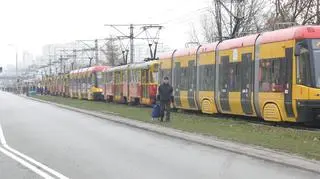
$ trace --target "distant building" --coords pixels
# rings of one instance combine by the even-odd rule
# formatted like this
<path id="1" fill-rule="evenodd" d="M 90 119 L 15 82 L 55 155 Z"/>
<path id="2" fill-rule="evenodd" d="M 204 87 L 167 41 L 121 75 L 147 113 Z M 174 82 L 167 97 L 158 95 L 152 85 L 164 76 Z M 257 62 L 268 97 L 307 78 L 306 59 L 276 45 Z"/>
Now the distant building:
<path id="1" fill-rule="evenodd" d="M 34 63 L 34 58 L 33 54 L 29 53 L 28 51 L 24 51 L 22 57 L 22 63 L 21 68 L 23 69 L 27 68 Z"/>

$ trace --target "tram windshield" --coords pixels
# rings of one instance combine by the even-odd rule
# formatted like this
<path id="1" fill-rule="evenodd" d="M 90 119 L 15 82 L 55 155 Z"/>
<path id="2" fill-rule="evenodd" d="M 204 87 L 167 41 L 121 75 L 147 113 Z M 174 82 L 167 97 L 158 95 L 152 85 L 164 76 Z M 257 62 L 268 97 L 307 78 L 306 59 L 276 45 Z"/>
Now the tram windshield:
<path id="1" fill-rule="evenodd" d="M 158 76 L 159 76 L 158 72 L 152 72 L 150 78 L 150 82 L 153 83 L 158 82 Z"/>
<path id="2" fill-rule="evenodd" d="M 102 72 L 96 72 L 96 87 L 101 88 L 103 87 L 103 81 Z"/>
<path id="3" fill-rule="evenodd" d="M 320 39 L 313 39 L 311 45 L 312 43 L 312 47 L 314 63 L 315 81 L 316 84 L 314 85 L 318 88 L 320 88 Z"/>

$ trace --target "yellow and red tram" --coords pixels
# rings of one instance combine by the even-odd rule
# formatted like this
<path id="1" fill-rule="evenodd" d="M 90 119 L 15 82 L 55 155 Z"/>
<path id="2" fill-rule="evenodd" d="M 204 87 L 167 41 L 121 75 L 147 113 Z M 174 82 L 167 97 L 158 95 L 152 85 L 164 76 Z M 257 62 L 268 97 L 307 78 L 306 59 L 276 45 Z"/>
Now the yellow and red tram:
<path id="1" fill-rule="evenodd" d="M 158 82 L 158 71 L 159 67 L 158 65 L 158 61 L 150 61 L 148 62 L 125 65 L 111 68 L 104 73 L 106 83 L 105 88 L 104 95 L 106 100 L 110 102 L 113 101 L 121 103 L 132 103 L 137 104 L 150 105 L 154 103 L 156 99 L 157 90 Z"/>
<path id="2" fill-rule="evenodd" d="M 110 102 L 112 101 L 120 103 L 127 103 L 127 102 L 129 95 L 128 77 L 129 73 L 128 71 L 129 69 L 129 65 L 124 65 L 122 66 L 114 67 L 109 69 L 104 73 L 105 77 L 105 91 L 104 96 L 106 101 Z"/>
<path id="3" fill-rule="evenodd" d="M 154 103 L 156 99 L 157 92 L 158 78 L 158 71 L 159 67 L 158 65 L 158 61 L 149 61 L 147 62 L 135 64 L 131 64 L 129 67 L 130 80 L 129 81 L 129 102 L 139 104 L 150 105 Z"/>
<path id="4" fill-rule="evenodd" d="M 74 70 L 70 72 L 69 75 L 69 93 L 71 98 L 78 98 L 78 92 L 77 79 L 78 81 L 77 76 L 77 74 L 78 70 Z"/>
<path id="5" fill-rule="evenodd" d="M 109 68 L 108 66 L 92 66 L 94 67 L 85 68 L 77 70 L 71 71 L 70 74 L 70 79 L 69 84 L 71 88 L 70 94 L 72 94 L 72 97 L 76 97 L 80 99 L 96 100 L 100 100 L 103 99 L 103 92 L 104 84 L 102 76 L 102 72 Z"/>
<path id="6" fill-rule="evenodd" d="M 122 102 L 134 102 L 149 105 L 153 103 L 158 85 L 165 76 L 168 76 L 173 87 L 174 104 L 178 109 L 195 110 L 210 114 L 219 113 L 260 117 L 267 121 L 309 122 L 320 118 L 320 26 L 300 26 L 290 28 L 256 34 L 209 44 L 201 45 L 195 48 L 177 50 L 161 55 L 159 60 L 110 68 L 98 67 L 77 70 L 70 72 L 70 96 L 88 99 L 96 98 L 96 94 L 104 94 L 104 98 L 109 101 Z M 55 91 L 54 78 L 48 78 L 50 91 Z M 99 79 L 93 75 L 104 70 L 103 77 Z"/>
<path id="7" fill-rule="evenodd" d="M 174 103 L 177 108 L 192 110 L 200 110 L 205 113 L 223 113 L 239 115 L 256 116 L 261 117 L 265 120 L 270 121 L 279 121 L 302 122 L 310 121 L 319 117 L 320 111 L 320 62 L 320 26 L 301 26 L 297 27 L 262 33 L 201 46 L 191 49 L 176 50 L 160 58 L 160 74 L 170 74 L 174 91 Z"/>

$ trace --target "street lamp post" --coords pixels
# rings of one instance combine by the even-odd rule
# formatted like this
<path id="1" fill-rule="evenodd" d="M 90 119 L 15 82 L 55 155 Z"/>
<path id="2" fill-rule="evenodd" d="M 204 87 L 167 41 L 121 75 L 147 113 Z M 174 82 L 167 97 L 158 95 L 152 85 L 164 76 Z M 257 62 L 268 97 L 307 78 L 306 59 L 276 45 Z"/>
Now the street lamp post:
<path id="1" fill-rule="evenodd" d="M 11 46 L 15 48 L 16 63 L 15 61 L 16 65 L 15 63 L 16 68 L 15 72 L 16 70 L 16 93 L 19 93 L 19 86 L 18 82 L 19 84 L 18 77 L 19 79 L 18 74 L 18 51 L 17 46 L 16 46 L 13 44 L 9 44 L 7 45 Z"/>
<path id="2" fill-rule="evenodd" d="M 15 58 L 16 73 L 16 77 L 18 78 L 18 51 L 17 47 L 13 44 L 9 44 L 7 45 L 11 46 L 15 48 L 15 54 L 16 52 L 15 56 L 16 60 Z"/>
<path id="3" fill-rule="evenodd" d="M 18 52 L 16 48 L 16 76 L 18 79 Z"/>

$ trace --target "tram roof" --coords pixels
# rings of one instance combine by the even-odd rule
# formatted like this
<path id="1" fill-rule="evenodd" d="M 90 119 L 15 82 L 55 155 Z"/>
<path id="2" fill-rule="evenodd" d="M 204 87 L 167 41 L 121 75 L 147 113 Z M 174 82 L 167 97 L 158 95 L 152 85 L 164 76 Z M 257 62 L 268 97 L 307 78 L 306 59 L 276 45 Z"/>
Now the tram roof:
<path id="1" fill-rule="evenodd" d="M 259 42 L 262 44 L 274 42 L 284 41 L 291 40 L 307 39 L 312 38 L 319 38 L 320 36 L 320 26 L 298 26 L 294 27 L 283 29 L 267 32 L 262 33 L 259 38 Z"/>
<path id="2" fill-rule="evenodd" d="M 158 55 L 159 59 L 171 59 L 172 57 L 173 52 L 177 51 L 176 50 L 172 50 L 174 51 L 166 52 L 162 53 Z"/>
<path id="3" fill-rule="evenodd" d="M 200 49 L 198 50 L 203 53 L 204 52 L 210 52 L 215 51 L 217 46 L 219 43 L 220 42 L 212 42 L 214 43 L 210 43 L 201 45 Z"/>
<path id="4" fill-rule="evenodd" d="M 107 71 L 109 72 L 123 70 L 127 68 L 128 68 L 129 65 L 127 64 L 128 65 L 123 65 L 109 68 Z"/>
<path id="5" fill-rule="evenodd" d="M 260 34 L 253 34 L 255 35 L 251 35 L 238 38 L 226 40 L 222 41 L 218 46 L 219 51 L 220 50 L 224 50 L 238 48 L 250 46 L 254 46 L 256 40 L 259 35 Z"/>
<path id="6" fill-rule="evenodd" d="M 150 64 L 151 61 L 147 62 L 138 63 L 130 64 L 130 67 L 128 68 L 133 69 L 140 69 L 138 68 L 143 69 L 147 69 Z"/>
<path id="7" fill-rule="evenodd" d="M 101 72 L 105 70 L 105 69 L 109 69 L 111 67 L 109 66 L 91 66 L 93 67 L 83 68 L 71 71 L 70 73 L 71 75 L 76 74 L 84 73 L 89 72 Z"/>
<path id="8" fill-rule="evenodd" d="M 109 66 L 94 66 L 87 68 L 87 70 L 85 71 L 90 72 L 101 72 L 105 70 L 105 69 L 109 69 L 111 67 Z"/>
<path id="9" fill-rule="evenodd" d="M 260 44 L 264 44 L 268 43 L 285 41 L 290 40 L 294 40 L 313 38 L 320 38 L 320 26 L 310 25 L 308 26 L 299 26 L 283 29 L 255 34 L 238 38 L 226 40 L 222 41 L 221 43 L 215 42 L 209 44 L 205 44 L 200 47 L 200 52 L 206 52 L 215 51 L 216 47 L 220 50 L 224 50 L 245 47 L 250 46 L 254 46 L 258 37 Z M 192 48 L 181 49 L 173 51 L 159 55 L 159 59 L 170 59 L 173 55 L 177 57 L 182 56 L 192 55 L 196 54 L 198 47 Z"/>
<path id="10" fill-rule="evenodd" d="M 174 54 L 175 57 L 186 56 L 193 55 L 197 53 L 197 51 L 198 47 L 194 47 L 196 48 L 189 48 L 181 49 L 177 50 Z"/>

